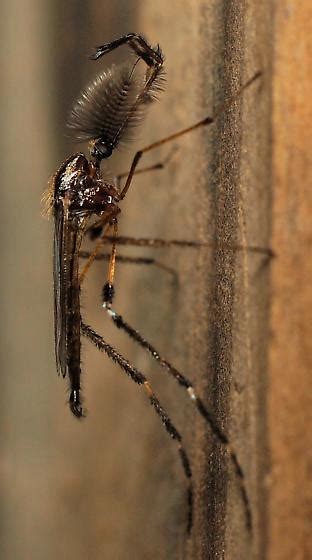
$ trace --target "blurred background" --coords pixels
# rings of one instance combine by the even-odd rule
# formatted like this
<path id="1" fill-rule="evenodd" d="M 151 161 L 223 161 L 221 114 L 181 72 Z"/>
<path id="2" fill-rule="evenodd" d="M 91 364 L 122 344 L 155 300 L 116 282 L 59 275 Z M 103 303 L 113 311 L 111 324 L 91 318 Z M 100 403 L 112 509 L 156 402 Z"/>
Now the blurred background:
<path id="1" fill-rule="evenodd" d="M 267 417 L 267 394 L 268 344 L 270 335 L 269 316 L 269 264 L 249 255 L 247 245 L 271 246 L 272 175 L 271 124 L 272 5 L 268 0 L 257 7 L 243 2 L 195 1 L 107 1 L 11 0 L 2 4 L 1 17 L 2 107 L 1 237 L 3 266 L 0 278 L 2 299 L 0 424 L 1 458 L 0 556 L 6 560 L 70 558 L 114 559 L 239 558 L 266 558 L 269 529 L 267 490 L 269 486 L 268 424 L 274 427 L 275 403 L 280 388 L 273 380 Z M 136 140 L 114 156 L 109 164 L 110 173 L 127 171 L 136 149 L 206 117 L 258 69 L 265 69 L 262 83 L 254 87 L 220 119 L 212 130 L 201 130 L 180 141 L 166 168 L 136 178 L 122 207 L 120 235 L 185 239 L 220 239 L 246 246 L 240 254 L 220 255 L 217 251 L 120 249 L 120 254 L 152 256 L 177 271 L 178 283 L 162 269 L 123 264 L 117 267 L 115 308 L 195 383 L 204 399 L 214 408 L 219 423 L 231 436 L 245 470 L 255 523 L 252 542 L 247 533 L 236 480 L 221 449 L 211 439 L 184 392 L 140 349 L 112 325 L 102 309 L 100 297 L 106 265 L 95 263 L 82 291 L 82 317 L 148 376 L 185 440 L 195 474 L 195 522 L 193 539 L 186 543 L 185 529 L 187 513 L 185 484 L 176 450 L 143 394 L 114 364 L 83 340 L 83 391 L 88 417 L 80 422 L 72 417 L 67 407 L 68 381 L 57 378 L 54 359 L 52 261 L 53 223 L 41 216 L 41 198 L 49 178 L 68 155 L 85 148 L 66 137 L 66 117 L 81 88 L 102 69 L 129 56 L 126 46 L 95 63 L 87 59 L 93 47 L 129 32 L 142 33 L 154 45 L 160 43 L 166 58 L 167 86 L 137 134 Z M 142 164 L 162 162 L 173 148 L 169 145 L 148 154 Z M 281 250 L 283 238 L 273 238 L 273 248 Z M 275 459 L 286 465 L 285 456 L 277 450 Z M 275 346 L 275 367 L 280 358 Z M 282 441 L 281 430 L 275 440 Z"/>

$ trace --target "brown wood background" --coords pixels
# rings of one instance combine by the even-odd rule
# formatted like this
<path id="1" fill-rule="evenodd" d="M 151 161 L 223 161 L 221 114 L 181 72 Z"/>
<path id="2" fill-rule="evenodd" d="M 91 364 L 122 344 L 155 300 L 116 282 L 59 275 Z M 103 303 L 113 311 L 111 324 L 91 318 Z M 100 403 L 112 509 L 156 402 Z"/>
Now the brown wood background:
<path id="1" fill-rule="evenodd" d="M 2 136 L 1 234 L 3 265 L 1 276 L 2 311 L 0 420 L 1 462 L 0 555 L 6 560 L 54 558 L 135 559 L 308 559 L 311 555 L 311 501 L 310 468 L 311 391 L 309 385 L 311 357 L 310 285 L 311 207 L 311 121 L 310 84 L 311 38 L 307 28 L 312 16 L 309 0 L 298 3 L 266 0 L 261 3 L 233 0 L 152 2 L 134 1 L 30 1 L 25 4 L 12 0 L 3 2 L 1 20 L 2 101 L 1 106 Z M 213 443 L 203 421 L 197 416 L 186 396 L 144 353 L 113 328 L 100 309 L 100 292 L 104 271 L 96 264 L 83 292 L 83 312 L 86 319 L 148 375 L 183 436 L 192 460 L 195 485 L 195 523 L 191 541 L 185 542 L 185 489 L 176 451 L 143 396 L 108 360 L 84 343 L 84 384 L 88 418 L 80 423 L 71 418 L 66 405 L 66 385 L 54 374 L 51 248 L 53 225 L 40 217 L 40 198 L 48 178 L 65 156 L 77 149 L 66 137 L 64 123 L 72 101 L 86 81 L 106 65 L 128 56 L 125 49 L 96 64 L 87 59 L 91 47 L 128 31 L 142 32 L 154 43 L 159 42 L 166 56 L 168 86 L 133 143 L 110 163 L 111 171 L 127 169 L 135 149 L 208 115 L 260 67 L 264 71 L 261 84 L 255 85 L 211 128 L 183 139 L 167 169 L 136 180 L 123 207 L 121 233 L 169 238 L 219 239 L 244 245 L 243 252 L 159 250 L 156 258 L 175 267 L 179 275 L 178 288 L 162 271 L 125 266 L 118 269 L 116 308 L 194 382 L 234 444 L 244 468 L 255 521 L 252 539 L 246 530 L 237 481 L 223 452 Z M 273 248 L 277 255 L 271 265 L 247 251 L 252 243 Z M 146 163 L 162 160 L 169 153 L 166 147 L 146 159 Z"/>
<path id="2" fill-rule="evenodd" d="M 312 551 L 311 524 L 312 519 L 311 456 L 310 436 L 312 415 L 311 368 L 312 364 L 311 341 L 311 323 L 312 295 L 310 281 L 312 271 L 310 255 L 311 247 L 311 208 L 312 204 L 311 185 L 311 139 L 312 107 L 309 93 L 311 89 L 311 76 L 308 69 L 312 54 L 312 41 L 307 29 L 312 20 L 312 7 L 309 2 L 287 3 L 277 2 L 274 13 L 273 58 L 273 100 L 272 123 L 273 156 L 272 161 L 274 193 L 272 242 L 279 256 L 272 270 L 272 288 L 270 364 L 270 388 L 268 396 L 271 460 L 272 467 L 268 482 L 270 493 L 270 528 L 269 553 L 271 558 L 277 559 L 292 558 L 300 560 L 311 558 Z"/>

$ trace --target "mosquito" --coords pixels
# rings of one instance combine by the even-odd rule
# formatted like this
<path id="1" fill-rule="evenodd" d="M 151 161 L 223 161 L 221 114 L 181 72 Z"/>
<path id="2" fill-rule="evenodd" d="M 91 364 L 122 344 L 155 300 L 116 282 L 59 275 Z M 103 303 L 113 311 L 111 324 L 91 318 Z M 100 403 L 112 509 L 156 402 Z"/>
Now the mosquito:
<path id="1" fill-rule="evenodd" d="M 149 105 L 157 99 L 165 85 L 164 58 L 159 45 L 152 48 L 141 35 L 130 33 L 111 42 L 97 47 L 90 58 L 96 60 L 123 45 L 127 45 L 135 55 L 135 61 L 114 66 L 98 75 L 86 88 L 75 103 L 68 120 L 68 128 L 78 140 L 89 142 L 89 158 L 82 153 L 77 153 L 67 158 L 52 178 L 47 201 L 54 218 L 54 284 L 55 344 L 56 366 L 58 374 L 68 378 L 70 387 L 69 407 L 75 417 L 80 418 L 84 416 L 81 393 L 81 334 L 118 365 L 131 380 L 143 388 L 150 402 L 169 435 L 176 443 L 187 483 L 189 511 L 187 529 L 189 533 L 192 526 L 192 472 L 190 462 L 182 441 L 182 437 L 159 400 L 146 377 L 101 336 L 82 320 L 80 306 L 80 291 L 83 280 L 94 260 L 105 258 L 109 261 L 107 279 L 103 289 L 103 306 L 115 325 L 124 331 L 156 360 L 162 368 L 184 388 L 198 411 L 207 423 L 213 437 L 226 449 L 236 474 L 244 507 L 247 528 L 252 531 L 252 514 L 243 471 L 236 453 L 227 436 L 218 425 L 212 413 L 202 401 L 190 380 L 161 355 L 159 351 L 113 309 L 116 260 L 161 265 L 153 259 L 145 259 L 117 256 L 117 244 L 155 247 L 171 245 L 194 247 L 212 245 L 208 242 L 150 239 L 139 239 L 118 236 L 118 220 L 121 203 L 127 194 L 135 174 L 159 168 L 162 164 L 137 169 L 138 164 L 144 154 L 200 128 L 210 125 L 248 88 L 261 76 L 259 71 L 216 111 L 213 117 L 207 117 L 188 127 L 147 146 L 136 153 L 128 173 L 119 175 L 114 181 L 107 181 L 101 166 L 102 160 L 109 158 L 122 142 L 131 138 L 132 132 L 142 119 Z M 81 244 L 87 233 L 92 239 L 99 238 L 93 252 L 81 252 Z M 268 250 L 260 247 L 247 248 L 257 253 L 268 254 Z M 109 244 L 111 248 L 109 255 L 102 255 L 104 244 Z M 79 257 L 88 259 L 80 272 Z M 125 181 L 121 188 L 121 181 L 124 177 Z"/>

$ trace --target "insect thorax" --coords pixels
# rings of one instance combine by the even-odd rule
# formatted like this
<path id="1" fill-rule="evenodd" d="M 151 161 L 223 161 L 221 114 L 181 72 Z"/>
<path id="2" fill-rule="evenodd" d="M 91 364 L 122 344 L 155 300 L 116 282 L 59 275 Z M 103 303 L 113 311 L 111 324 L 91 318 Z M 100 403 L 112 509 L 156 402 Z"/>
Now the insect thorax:
<path id="1" fill-rule="evenodd" d="M 99 168 L 91 161 L 86 158 L 84 154 L 78 153 L 66 160 L 57 173 L 54 179 L 54 207 L 66 203 L 71 212 L 85 212 L 101 213 L 110 206 L 116 206 L 119 201 L 119 194 L 113 185 L 104 182 L 101 176 Z"/>

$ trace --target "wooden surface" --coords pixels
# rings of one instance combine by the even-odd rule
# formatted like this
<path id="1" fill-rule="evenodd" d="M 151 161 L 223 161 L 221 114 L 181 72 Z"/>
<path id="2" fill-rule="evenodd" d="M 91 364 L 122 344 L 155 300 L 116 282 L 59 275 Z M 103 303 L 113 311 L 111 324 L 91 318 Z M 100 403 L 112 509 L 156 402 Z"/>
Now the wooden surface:
<path id="1" fill-rule="evenodd" d="M 312 264 L 311 257 L 312 168 L 311 145 L 312 128 L 311 77 L 309 69 L 312 56 L 312 37 L 307 31 L 307 24 L 312 21 L 312 7 L 309 1 L 298 3 L 275 2 L 273 49 L 273 95 L 272 128 L 273 152 L 272 162 L 274 191 L 272 244 L 278 256 L 272 270 L 272 301 L 270 359 L 269 372 L 270 386 L 268 396 L 269 428 L 272 470 L 268 482 L 270 490 L 268 556 L 274 560 L 287 559 L 305 560 L 312 557 L 312 500 L 311 469 L 312 457 L 310 439 L 312 411 L 311 373 L 312 369 L 311 328 L 312 295 L 311 286 Z"/>
<path id="2" fill-rule="evenodd" d="M 2 309 L 1 470 L 2 487 L 0 556 L 6 560 L 70 558 L 175 560 L 180 559 L 306 560 L 310 555 L 308 471 L 311 461 L 308 426 L 311 405 L 309 381 L 311 358 L 310 284 L 311 206 L 311 112 L 308 62 L 312 55 L 306 26 L 312 14 L 308 1 L 300 2 L 186 1 L 160 2 L 121 0 L 117 3 L 31 0 L 24 11 L 18 1 L 5 2 L 2 13 L 3 28 L 2 149 L 6 161 L 2 173 L 1 236 L 4 265 L 1 276 Z M 74 96 L 97 71 L 128 56 L 126 48 L 96 64 L 87 59 L 91 47 L 128 31 L 144 33 L 152 43 L 159 42 L 166 56 L 167 86 L 135 140 L 110 163 L 111 172 L 127 169 L 136 149 L 210 114 L 257 70 L 263 69 L 263 77 L 210 129 L 199 131 L 180 141 L 167 169 L 136 180 L 122 207 L 121 234 L 184 239 L 219 239 L 243 245 L 243 252 L 158 250 L 155 256 L 178 271 L 179 287 L 163 271 L 126 266 L 117 268 L 116 308 L 175 365 L 191 378 L 235 447 L 245 471 L 254 524 L 251 536 L 246 527 L 242 502 L 233 468 L 184 393 L 155 363 L 110 324 L 99 304 L 104 271 L 97 263 L 82 292 L 83 317 L 149 377 L 182 435 L 191 458 L 195 485 L 195 522 L 191 539 L 185 540 L 186 504 L 185 485 L 176 451 L 142 393 L 107 358 L 83 343 L 83 384 L 88 416 L 81 424 L 71 417 L 66 405 L 67 385 L 56 377 L 53 352 L 52 266 L 52 225 L 40 217 L 40 197 L 49 176 L 67 155 L 78 149 L 65 137 L 65 118 Z M 248 252 L 248 245 L 272 246 L 278 257 L 271 263 Z M 169 155 L 165 146 L 143 162 L 154 163 Z"/>

